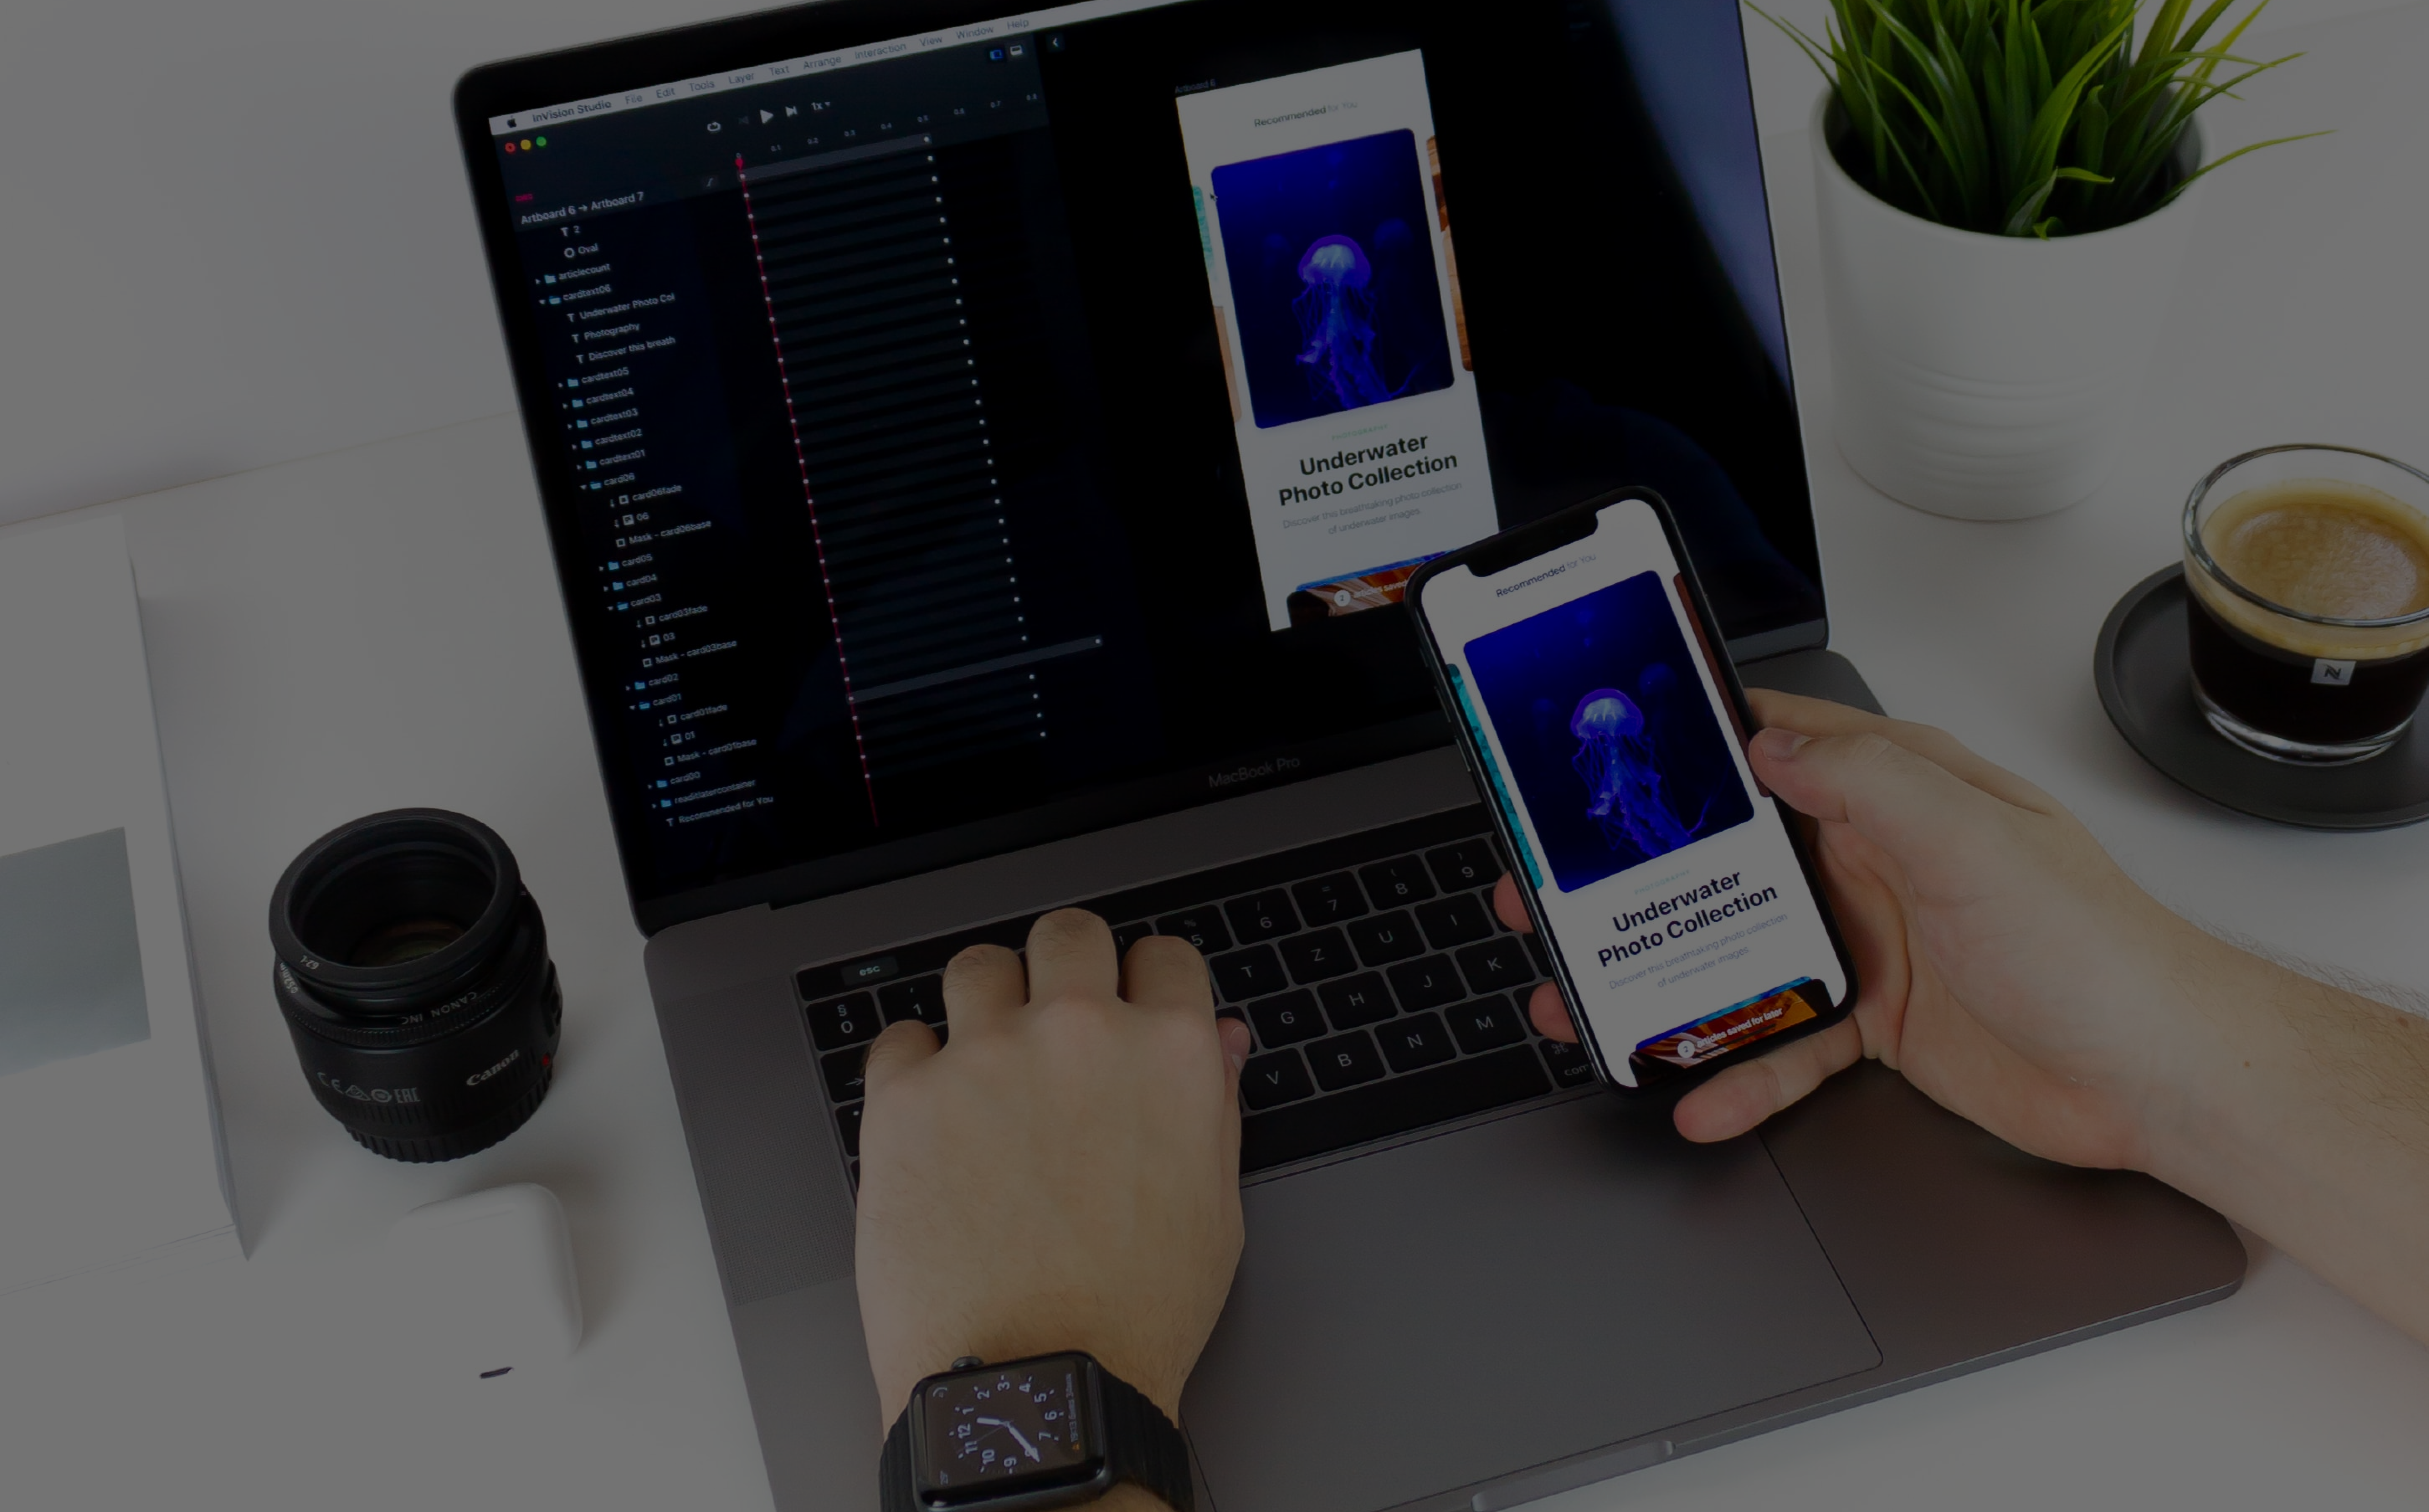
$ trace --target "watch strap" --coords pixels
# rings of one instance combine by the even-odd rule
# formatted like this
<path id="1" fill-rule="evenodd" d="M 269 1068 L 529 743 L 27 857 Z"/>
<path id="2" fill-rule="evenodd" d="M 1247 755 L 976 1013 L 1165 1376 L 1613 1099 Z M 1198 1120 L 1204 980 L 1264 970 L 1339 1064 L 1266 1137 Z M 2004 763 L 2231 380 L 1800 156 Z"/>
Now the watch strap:
<path id="1" fill-rule="evenodd" d="M 886 1437 L 881 1454 L 879 1474 L 880 1512 L 917 1512 L 910 1437 L 910 1415 L 918 1404 L 918 1394 L 915 1391 L 911 1402 L 894 1422 Z"/>
<path id="2" fill-rule="evenodd" d="M 1186 1443 L 1180 1430 L 1155 1403 L 1099 1365 L 1098 1369 L 1103 1421 L 1100 1434 L 1115 1482 L 1132 1481 L 1163 1500 L 1173 1512 L 1194 1512 L 1194 1489 Z"/>
<path id="3" fill-rule="evenodd" d="M 1133 1482 L 1161 1499 L 1175 1512 L 1195 1512 L 1193 1481 L 1185 1437 L 1158 1404 L 1098 1363 L 1095 1369 L 1100 1420 L 1095 1428 L 1114 1483 Z M 881 1453 L 879 1481 L 881 1512 L 919 1512 L 911 1446 L 910 1413 L 919 1399 L 916 1389 L 911 1402 L 891 1426 Z"/>

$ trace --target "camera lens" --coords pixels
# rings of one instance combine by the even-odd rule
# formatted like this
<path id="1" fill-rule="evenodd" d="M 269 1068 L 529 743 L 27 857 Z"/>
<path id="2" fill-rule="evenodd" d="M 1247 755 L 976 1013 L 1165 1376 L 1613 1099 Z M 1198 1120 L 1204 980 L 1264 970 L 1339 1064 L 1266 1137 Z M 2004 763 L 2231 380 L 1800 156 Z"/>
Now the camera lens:
<path id="1" fill-rule="evenodd" d="M 401 809 L 365 817 L 322 837 L 291 862 L 273 891 L 270 911 L 274 991 L 314 1096 L 361 1145 L 389 1158 L 420 1162 L 450 1160 L 486 1149 L 520 1127 L 539 1105 L 550 1087 L 563 1001 L 537 907 L 523 887 L 513 854 L 493 831 L 466 816 L 437 809 Z"/>

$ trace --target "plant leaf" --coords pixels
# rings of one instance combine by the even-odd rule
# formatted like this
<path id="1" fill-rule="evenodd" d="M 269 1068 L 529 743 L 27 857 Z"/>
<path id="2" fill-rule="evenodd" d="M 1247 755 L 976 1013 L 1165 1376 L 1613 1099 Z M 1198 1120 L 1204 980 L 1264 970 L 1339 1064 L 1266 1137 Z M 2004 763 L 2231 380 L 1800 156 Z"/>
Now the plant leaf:
<path id="1" fill-rule="evenodd" d="M 2263 148 L 2336 134 L 2333 128 L 2268 140 L 2246 145 L 2203 165 L 2169 191 L 2158 203 L 2162 206 L 2172 203 L 2196 181 L 2226 163 Z"/>
<path id="2" fill-rule="evenodd" d="M 2009 236 L 2039 235 L 2046 237 L 2046 231 L 2038 228 L 2035 221 L 2057 183 L 2063 180 L 2107 184 L 2109 179 L 2078 168 L 2065 167 L 2054 170 L 2009 216 L 2003 233 Z M 2045 226 L 2050 222 L 2041 222 L 2039 225 Z"/>

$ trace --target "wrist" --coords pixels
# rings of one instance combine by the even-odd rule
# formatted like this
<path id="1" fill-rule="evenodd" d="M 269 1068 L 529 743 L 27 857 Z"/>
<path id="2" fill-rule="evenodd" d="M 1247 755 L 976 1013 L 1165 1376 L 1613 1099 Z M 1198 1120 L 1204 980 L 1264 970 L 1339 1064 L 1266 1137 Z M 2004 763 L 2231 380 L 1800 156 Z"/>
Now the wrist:
<path id="1" fill-rule="evenodd" d="M 2179 1011 L 2169 1016 L 2164 1032 L 2177 1043 L 2152 1057 L 2157 1071 L 2142 1100 L 2144 1157 L 2135 1163 L 2148 1174 L 2219 1207 L 2223 1173 L 2250 1169 L 2257 1138 L 2264 1146 L 2275 1102 L 2289 1090 L 2284 1082 L 2301 1051 L 2300 1038 L 2277 1005 L 2331 989 L 2185 924 L 2173 980 Z"/>

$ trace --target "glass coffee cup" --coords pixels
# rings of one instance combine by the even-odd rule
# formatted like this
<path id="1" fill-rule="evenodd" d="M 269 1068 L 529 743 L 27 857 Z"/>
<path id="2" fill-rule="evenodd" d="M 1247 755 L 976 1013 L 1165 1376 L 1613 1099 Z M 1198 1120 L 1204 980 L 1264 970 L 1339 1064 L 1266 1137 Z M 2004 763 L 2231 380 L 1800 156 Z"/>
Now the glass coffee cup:
<path id="1" fill-rule="evenodd" d="M 2378 756 L 2404 736 L 2429 688 L 2429 474 L 2387 457 L 2349 448 L 2300 444 L 2252 451 L 2220 465 L 2193 490 L 2182 516 L 2192 675 L 2196 698 L 2212 728 L 2238 746 L 2276 761 L 2311 765 L 2341 765 Z"/>

